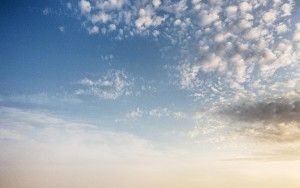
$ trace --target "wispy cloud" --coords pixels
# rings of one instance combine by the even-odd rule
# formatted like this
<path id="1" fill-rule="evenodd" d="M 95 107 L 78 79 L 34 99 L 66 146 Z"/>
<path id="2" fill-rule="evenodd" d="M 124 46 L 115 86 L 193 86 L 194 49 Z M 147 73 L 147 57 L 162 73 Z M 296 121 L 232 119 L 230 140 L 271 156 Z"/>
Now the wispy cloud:
<path id="1" fill-rule="evenodd" d="M 82 87 L 74 92 L 78 95 L 88 95 L 97 97 L 105 99 L 110 99 L 114 100 L 122 96 L 127 96 L 132 94 L 132 88 L 134 83 L 132 79 L 123 71 L 115 70 L 109 70 L 104 76 L 97 80 L 93 80 L 88 78 L 85 78 L 80 81 L 79 80 L 79 85 Z"/>

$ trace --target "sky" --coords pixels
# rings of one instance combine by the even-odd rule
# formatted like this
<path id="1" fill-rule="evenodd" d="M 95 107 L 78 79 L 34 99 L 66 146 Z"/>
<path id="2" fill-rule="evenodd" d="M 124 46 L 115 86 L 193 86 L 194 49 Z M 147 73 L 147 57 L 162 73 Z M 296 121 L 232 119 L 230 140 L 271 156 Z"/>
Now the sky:
<path id="1" fill-rule="evenodd" d="M 101 187 L 114 188 L 119 187 L 144 188 L 242 187 L 300 187 L 300 3 L 295 0 L 141 0 L 26 0 L 22 1 L 2 0 L 0 8 L 0 187 L 12 188 L 53 187 L 69 188 L 84 187 L 90 188 Z"/>

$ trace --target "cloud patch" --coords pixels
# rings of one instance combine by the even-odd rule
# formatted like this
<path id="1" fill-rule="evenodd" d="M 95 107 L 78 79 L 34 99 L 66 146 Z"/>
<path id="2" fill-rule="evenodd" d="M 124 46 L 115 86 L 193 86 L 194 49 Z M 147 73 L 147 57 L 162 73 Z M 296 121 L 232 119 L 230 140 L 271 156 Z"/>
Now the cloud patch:
<path id="1" fill-rule="evenodd" d="M 87 78 L 80 80 L 78 84 L 81 86 L 80 89 L 78 89 L 74 92 L 78 95 L 88 95 L 98 97 L 103 99 L 107 99 L 114 100 L 122 96 L 128 96 L 132 94 L 133 80 L 129 78 L 129 77 L 124 71 L 114 70 L 109 70 L 102 78 L 95 80 Z"/>

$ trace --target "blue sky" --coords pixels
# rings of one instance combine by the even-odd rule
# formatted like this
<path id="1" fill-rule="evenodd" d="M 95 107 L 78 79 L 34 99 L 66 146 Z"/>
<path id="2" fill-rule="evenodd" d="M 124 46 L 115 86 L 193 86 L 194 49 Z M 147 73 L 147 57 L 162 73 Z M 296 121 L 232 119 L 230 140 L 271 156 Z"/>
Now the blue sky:
<path id="1" fill-rule="evenodd" d="M 86 165 L 80 169 L 105 172 L 100 168 L 90 168 L 90 164 L 115 164 L 107 167 L 108 172 L 124 178 L 134 178 L 127 174 L 127 170 L 142 173 L 139 165 L 144 166 L 155 187 L 172 187 L 174 182 L 166 182 L 160 179 L 175 179 L 180 171 L 192 175 L 182 177 L 183 187 L 223 185 L 227 177 L 237 177 L 241 171 L 249 182 L 267 172 L 266 180 L 281 177 L 292 180 L 285 187 L 300 185 L 299 178 L 296 174 L 269 174 L 285 163 L 259 169 L 259 162 L 254 164 L 257 174 L 254 178 L 246 169 L 254 163 L 248 161 L 283 161 L 289 162 L 299 159 L 300 139 L 300 102 L 300 37 L 299 2 L 290 0 L 174 0 L 63 0 L 23 1 L 3 0 L 0 9 L 0 154 L 0 167 L 16 170 L 15 164 L 21 164 L 20 173 L 32 168 L 34 161 L 40 161 L 38 169 L 47 174 L 48 164 L 68 164 L 74 162 L 73 168 L 82 163 Z M 200 182 L 192 183 L 200 169 L 206 169 L 212 173 L 221 172 L 215 178 L 203 176 L 207 184 Z M 166 176 L 164 168 L 174 168 L 174 175 Z M 260 187 L 271 186 L 270 182 L 261 180 Z M 35 180 L 27 187 L 44 185 Z M 140 187 L 132 181 L 128 181 L 127 187 Z M 230 182 L 227 187 L 239 187 L 239 183 Z M 0 175 L 1 179 L 9 179 L 15 175 L 9 172 L 6 178 Z M 295 162 L 292 171 L 297 171 L 300 162 Z M 228 166 L 238 166 L 234 171 L 226 171 Z M 52 160 L 44 156 L 55 153 Z M 12 182 L 6 182 L 7 187 L 13 187 Z M 114 187 L 111 182 L 104 182 L 109 187 Z M 248 162 L 241 164 L 234 163 L 239 160 Z M 152 173 L 155 168 L 162 174 Z M 67 181 L 67 187 L 75 185 Z M 284 185 L 277 182 L 273 187 Z M 213 183 L 213 178 L 221 180 Z M 64 176 L 71 174 L 66 170 Z"/>
<path id="2" fill-rule="evenodd" d="M 164 38 L 158 40 L 148 36 L 139 36 L 118 40 L 113 36 L 89 35 L 78 19 L 83 16 L 75 13 L 67 8 L 67 2 L 34 2 L 27 1 L 20 4 L 10 1 L 6 3 L 4 11 L 1 11 L 3 21 L 1 25 L 1 43 L 3 47 L 1 51 L 1 96 L 6 99 L 2 101 L 5 105 L 22 107 L 28 109 L 46 109 L 54 113 L 65 114 L 68 118 L 99 123 L 99 126 L 115 126 L 115 120 L 124 119 L 128 113 L 138 108 L 147 110 L 169 108 L 168 111 L 192 111 L 197 109 L 197 102 L 184 91 L 180 90 L 171 80 L 166 66 L 175 66 L 179 58 L 179 46 L 171 46 L 171 42 Z M 87 78 L 98 79 L 112 72 L 124 72 L 128 78 L 128 82 L 133 82 L 130 87 L 129 95 L 122 93 L 115 99 L 108 99 L 104 97 L 90 96 L 81 96 L 75 94 L 79 87 L 80 80 Z M 77 3 L 73 2 L 74 10 L 80 11 Z M 64 27 L 64 31 L 60 31 L 60 27 Z M 160 122 L 158 126 L 162 126 Z"/>

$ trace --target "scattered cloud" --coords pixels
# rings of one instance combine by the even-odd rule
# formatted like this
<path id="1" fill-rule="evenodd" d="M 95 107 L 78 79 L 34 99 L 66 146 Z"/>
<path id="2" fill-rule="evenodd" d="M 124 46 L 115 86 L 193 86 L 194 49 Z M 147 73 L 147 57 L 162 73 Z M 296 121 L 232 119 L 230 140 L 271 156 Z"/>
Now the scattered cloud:
<path id="1" fill-rule="evenodd" d="M 45 8 L 42 10 L 42 14 L 46 16 L 50 14 L 51 9 L 49 8 Z"/>
<path id="2" fill-rule="evenodd" d="M 59 26 L 58 29 L 60 32 L 65 32 L 65 27 L 63 26 Z"/>
<path id="3" fill-rule="evenodd" d="M 132 2 L 124 0 L 93 1 L 81 0 L 78 5 L 81 11 L 81 20 L 84 24 L 89 34 L 108 34 L 113 38 L 122 39 L 138 35 L 158 37 L 164 37 L 170 40 L 172 44 L 178 45 L 181 50 L 180 59 L 172 74 L 176 77 L 179 87 L 189 92 L 197 99 L 201 99 L 210 103 L 214 101 L 221 101 L 226 98 L 235 101 L 250 98 L 268 97 L 263 95 L 269 93 L 267 85 L 281 81 L 278 75 L 281 70 L 296 72 L 293 67 L 298 64 L 299 54 L 298 26 L 293 24 L 291 15 L 295 5 L 294 1 L 290 0 L 278 1 L 267 0 L 262 2 L 257 0 L 227 1 L 203 1 L 193 0 L 190 5 L 186 0 L 180 0 L 175 2 L 155 0 L 138 2 Z M 277 95 L 276 91 L 272 91 L 272 95 Z M 258 82 L 261 89 L 256 88 Z"/>
<path id="4" fill-rule="evenodd" d="M 188 114 L 184 112 L 178 111 L 174 111 L 168 108 L 164 108 L 158 107 L 150 109 L 144 109 L 137 107 L 137 108 L 126 113 L 126 117 L 122 119 L 118 119 L 115 121 L 120 122 L 125 122 L 129 121 L 129 122 L 133 120 L 134 121 L 139 119 L 142 118 L 145 120 L 145 118 L 152 118 L 157 119 L 166 118 L 174 120 L 182 120 L 187 118 L 188 116 Z"/>
<path id="5" fill-rule="evenodd" d="M 87 0 L 80 0 L 79 3 L 79 7 L 81 11 L 81 13 L 86 14 L 84 13 L 89 13 L 91 10 L 91 5 L 89 1 Z"/>
<path id="6" fill-rule="evenodd" d="M 126 114 L 126 118 L 135 120 L 136 119 L 142 117 L 143 113 L 140 109 L 141 108 L 136 108 L 135 110 L 131 111 L 130 112 Z"/>
<path id="7" fill-rule="evenodd" d="M 75 93 L 78 95 L 88 95 L 98 97 L 103 99 L 107 99 L 114 100 L 119 98 L 120 97 L 124 96 L 128 96 L 132 94 L 133 81 L 124 71 L 114 70 L 109 70 L 104 76 L 97 80 L 93 80 L 88 78 L 85 78 L 78 82 L 81 88 L 76 90 Z"/>
<path id="8" fill-rule="evenodd" d="M 72 10 L 72 6 L 73 7 L 71 2 L 67 2 L 67 4 L 66 5 L 69 10 Z"/>

